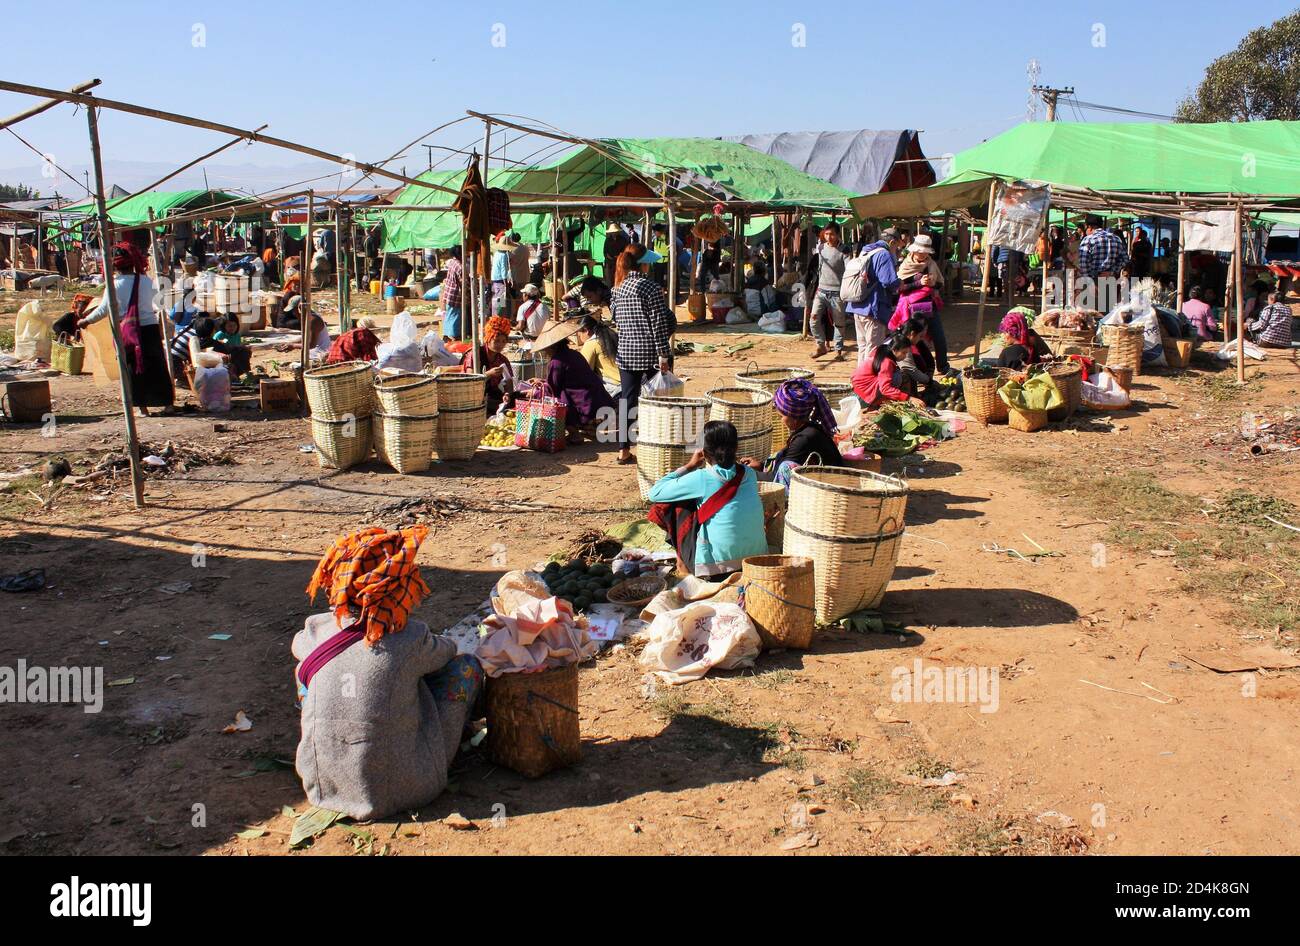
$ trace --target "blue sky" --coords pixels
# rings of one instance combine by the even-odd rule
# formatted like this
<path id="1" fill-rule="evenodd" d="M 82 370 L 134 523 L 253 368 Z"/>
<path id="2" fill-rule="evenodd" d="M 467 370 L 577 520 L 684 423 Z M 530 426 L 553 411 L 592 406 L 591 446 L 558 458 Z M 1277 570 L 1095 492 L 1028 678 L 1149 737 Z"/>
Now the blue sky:
<path id="1" fill-rule="evenodd" d="M 1024 120 L 1030 58 L 1041 63 L 1040 82 L 1075 86 L 1079 99 L 1168 114 L 1211 59 L 1231 49 L 1244 33 L 1290 12 L 1294 4 L 1261 0 L 1228 4 L 1159 2 L 803 3 L 754 0 L 520 2 L 391 4 L 343 2 L 134 2 L 9 3 L 3 19 L 8 37 L 34 39 L 4 44 L 0 77 L 55 88 L 98 76 L 102 95 L 251 128 L 269 122 L 268 132 L 369 161 L 384 158 L 418 134 L 471 109 L 531 116 L 582 135 L 723 135 L 784 130 L 914 127 L 930 156 L 968 147 Z M 102 120 L 106 156 L 118 160 L 187 161 L 222 142 L 217 135 L 106 112 Z M 63 106 L 15 129 L 64 165 L 86 163 L 85 117 Z M 303 157 L 259 146 L 232 150 L 214 160 L 221 163 L 294 164 Z M 0 132 L 0 169 L 32 164 L 35 158 L 6 132 Z M 468 145 L 480 132 L 463 125 L 437 140 Z M 18 111 L 32 100 L 0 92 L 0 115 Z M 425 150 L 416 147 L 401 162 L 413 171 L 426 165 Z M 1114 120 L 1091 111 L 1088 120 Z"/>

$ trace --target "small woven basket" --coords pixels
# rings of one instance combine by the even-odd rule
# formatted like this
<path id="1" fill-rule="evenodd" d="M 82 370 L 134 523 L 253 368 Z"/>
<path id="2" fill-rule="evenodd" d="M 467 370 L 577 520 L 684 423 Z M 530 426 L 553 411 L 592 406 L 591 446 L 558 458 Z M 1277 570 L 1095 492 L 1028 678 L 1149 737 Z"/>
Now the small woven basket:
<path id="1" fill-rule="evenodd" d="M 369 363 L 355 361 L 333 364 L 307 370 L 303 375 L 303 379 L 311 415 L 315 418 L 331 421 L 345 420 L 348 416 L 359 417 L 369 417 L 374 411 L 373 371 Z"/>
<path id="2" fill-rule="evenodd" d="M 1046 371 L 1056 384 L 1066 403 L 1048 412 L 1048 419 L 1052 421 L 1063 420 L 1075 414 L 1082 404 L 1082 367 L 1076 360 L 1049 365 Z"/>
<path id="3" fill-rule="evenodd" d="M 780 555 L 748 557 L 742 561 L 743 583 L 743 607 L 759 634 L 765 648 L 783 647 L 805 649 L 811 646 L 816 623 L 814 565 L 811 558 Z"/>
<path id="4" fill-rule="evenodd" d="M 326 420 L 313 415 L 311 419 L 312 433 L 319 466 L 343 470 L 367 460 L 370 456 L 372 443 L 372 417 L 355 417 L 344 420 Z"/>
<path id="5" fill-rule="evenodd" d="M 1007 406 L 996 393 L 1003 380 L 995 369 L 968 369 L 962 373 L 962 388 L 968 412 L 983 424 L 1006 422 L 1007 418 Z"/>
<path id="6" fill-rule="evenodd" d="M 373 416 L 375 449 L 379 458 L 398 472 L 405 474 L 425 471 L 431 466 L 436 434 L 438 415 L 394 415 L 378 413 Z"/>
<path id="7" fill-rule="evenodd" d="M 1008 427 L 1025 432 L 1034 432 L 1046 426 L 1049 420 L 1048 411 L 1026 410 L 1008 406 Z"/>
<path id="8" fill-rule="evenodd" d="M 385 414 L 425 416 L 436 415 L 438 407 L 437 379 L 429 376 L 407 374 L 380 378 L 375 383 L 375 394 L 379 410 Z"/>
<path id="9" fill-rule="evenodd" d="M 1127 367 L 1132 369 L 1135 376 L 1141 374 L 1141 364 L 1144 345 L 1144 332 L 1142 328 L 1128 325 L 1104 325 L 1102 329 L 1102 337 L 1108 348 L 1107 364 L 1118 367 Z"/>
<path id="10" fill-rule="evenodd" d="M 665 590 L 667 584 L 664 578 L 656 575 L 645 575 L 620 581 L 609 588 L 606 599 L 611 603 L 631 607 L 643 607 Z"/>
<path id="11" fill-rule="evenodd" d="M 81 343 L 71 340 L 66 333 L 51 342 L 51 350 L 50 359 L 51 367 L 63 374 L 70 375 L 81 375 L 84 364 L 85 348 Z"/>
<path id="12" fill-rule="evenodd" d="M 508 673 L 486 679 L 484 698 L 487 722 L 487 752 L 493 761 L 530 778 L 538 778 L 554 770 L 571 765 L 581 760 L 580 721 L 578 707 L 578 673 L 576 663 L 560 668 L 528 673 Z"/>

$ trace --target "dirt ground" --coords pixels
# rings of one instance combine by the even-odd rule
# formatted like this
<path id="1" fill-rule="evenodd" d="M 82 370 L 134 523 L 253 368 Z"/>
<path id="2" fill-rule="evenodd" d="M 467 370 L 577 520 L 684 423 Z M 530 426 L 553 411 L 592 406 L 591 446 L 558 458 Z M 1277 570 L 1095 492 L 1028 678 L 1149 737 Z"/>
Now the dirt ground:
<path id="1" fill-rule="evenodd" d="M 811 651 L 765 653 L 752 670 L 717 674 L 683 687 L 644 688 L 634 646 L 603 655 L 580 670 L 583 762 L 534 782 L 491 764 L 476 750 L 458 759 L 445 795 L 400 820 L 331 829 L 299 852 L 340 854 L 543 853 L 1275 854 L 1300 852 L 1300 803 L 1293 789 L 1300 761 L 1297 670 L 1216 673 L 1199 662 L 1283 663 L 1297 651 L 1300 536 L 1269 523 L 1300 497 L 1299 452 L 1252 458 L 1236 435 L 1242 411 L 1300 411 L 1300 369 L 1293 354 L 1254 367 L 1244 391 L 1205 366 L 1139 377 L 1134 410 L 1082 418 L 1035 434 L 981 427 L 887 468 L 909 476 L 908 535 L 883 610 L 905 633 L 821 632 Z M 102 666 L 110 685 L 100 714 L 65 704 L 0 706 L 0 849 L 11 854 L 72 853 L 282 854 L 305 797 L 291 766 L 298 735 L 289 641 L 312 608 L 302 593 L 315 562 L 334 534 L 399 518 L 392 505 L 407 497 L 436 500 L 421 561 L 433 594 L 415 614 L 436 628 L 451 626 L 481 601 L 504 568 L 492 560 L 503 545 L 509 568 L 523 567 L 569 545 L 581 531 L 635 519 L 639 511 L 633 469 L 614 465 L 612 448 L 588 444 L 553 456 L 481 452 L 470 462 L 436 464 L 427 475 L 401 476 L 376 463 L 340 473 L 318 468 L 307 421 L 240 408 L 229 415 L 142 419 L 142 439 L 221 447 L 234 461 L 148 479 L 146 510 L 133 510 L 125 476 L 110 489 L 50 489 L 29 477 L 0 492 L 0 575 L 43 566 L 50 581 L 45 591 L 0 595 L 0 664 Z M 116 392 L 84 377 L 52 381 L 57 430 L 0 424 L 0 473 L 67 457 L 77 472 L 122 443 Z M 808 366 L 810 342 L 704 329 L 680 337 L 719 348 L 680 357 L 679 370 L 699 393 L 757 361 L 762 366 Z M 922 666 L 998 668 L 997 711 L 962 702 L 894 702 L 894 669 Z M 975 307 L 966 302 L 944 315 L 955 347 L 971 351 Z M 817 365 L 818 377 L 847 380 L 848 362 Z M 221 733 L 239 709 L 255 723 L 247 733 Z M 1060 555 L 1025 558 L 982 549 L 996 547 Z M 722 348 L 748 339 L 755 348 L 727 358 Z M 458 829 L 442 821 L 455 812 L 473 823 Z"/>

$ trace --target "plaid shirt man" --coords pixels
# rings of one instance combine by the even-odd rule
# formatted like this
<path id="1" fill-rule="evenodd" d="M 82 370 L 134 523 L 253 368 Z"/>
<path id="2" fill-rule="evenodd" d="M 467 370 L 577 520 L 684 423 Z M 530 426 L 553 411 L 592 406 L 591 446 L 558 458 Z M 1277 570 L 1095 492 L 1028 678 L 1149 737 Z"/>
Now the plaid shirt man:
<path id="1" fill-rule="evenodd" d="M 1104 272 L 1117 277 L 1123 266 L 1129 262 L 1129 255 L 1121 237 L 1106 228 L 1099 228 L 1083 238 L 1079 246 L 1078 255 L 1080 276 L 1095 278 Z"/>
<path id="2" fill-rule="evenodd" d="M 1270 346 L 1281 347 L 1291 347 L 1293 340 L 1293 316 L 1289 306 L 1281 302 L 1274 302 L 1263 309 L 1258 318 L 1247 325 L 1250 331 L 1254 332 L 1259 343 Z"/>
<path id="3" fill-rule="evenodd" d="M 611 311 L 619 337 L 616 361 L 618 368 L 629 371 L 643 371 L 657 368 L 661 358 L 669 358 L 671 354 L 670 337 L 676 330 L 676 320 L 669 308 L 662 288 L 639 272 L 631 272 L 612 293 Z"/>
<path id="4" fill-rule="evenodd" d="M 462 262 L 453 256 L 446 264 L 446 277 L 443 283 L 440 295 L 440 300 L 445 307 L 460 308 L 462 292 Z"/>

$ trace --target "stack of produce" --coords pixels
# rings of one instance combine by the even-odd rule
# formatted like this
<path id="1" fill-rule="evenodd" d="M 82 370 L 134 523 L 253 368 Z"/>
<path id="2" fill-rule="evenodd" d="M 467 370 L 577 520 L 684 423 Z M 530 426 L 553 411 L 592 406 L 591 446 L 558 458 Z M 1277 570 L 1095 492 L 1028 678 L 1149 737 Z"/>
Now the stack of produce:
<path id="1" fill-rule="evenodd" d="M 513 447 L 516 427 L 516 411 L 509 410 L 501 415 L 496 415 L 488 419 L 480 445 L 487 447 Z"/>
<path id="2" fill-rule="evenodd" d="M 935 405 L 938 410 L 966 411 L 965 395 L 957 377 L 953 376 L 946 376 L 939 379 L 939 383 L 942 395 Z"/>
<path id="3" fill-rule="evenodd" d="M 581 560 L 573 560 L 565 563 L 549 562 L 543 572 L 543 578 L 552 594 L 570 602 L 575 612 L 582 612 L 593 604 L 606 601 L 608 590 L 617 580 L 608 564 L 596 563 L 589 565 Z"/>
<path id="4" fill-rule="evenodd" d="M 853 444 L 884 456 L 898 457 L 914 452 L 920 445 L 929 441 L 946 439 L 951 436 L 947 423 L 907 404 L 895 403 L 883 407 L 878 415 L 872 419 L 875 429 L 864 427 L 854 436 Z"/>

